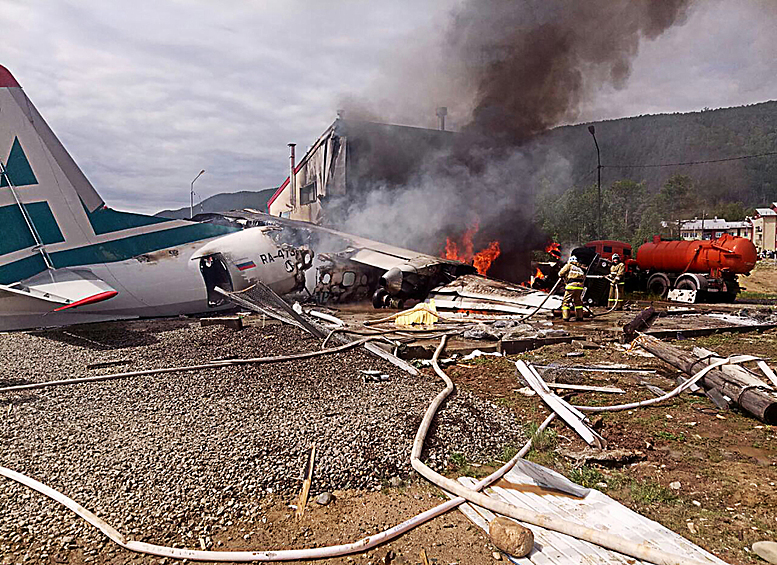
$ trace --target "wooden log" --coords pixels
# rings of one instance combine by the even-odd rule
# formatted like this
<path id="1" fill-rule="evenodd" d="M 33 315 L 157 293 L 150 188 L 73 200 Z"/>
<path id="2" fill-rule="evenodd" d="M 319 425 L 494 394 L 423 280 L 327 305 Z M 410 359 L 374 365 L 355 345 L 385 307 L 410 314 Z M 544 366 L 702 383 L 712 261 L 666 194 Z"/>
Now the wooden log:
<path id="1" fill-rule="evenodd" d="M 755 382 L 740 375 L 733 376 L 734 371 L 725 372 L 719 368 L 710 370 L 702 379 L 701 383 L 705 389 L 715 389 L 724 396 L 730 398 L 733 404 L 764 422 L 773 425 L 777 423 L 777 393 L 762 381 Z M 691 377 L 706 366 L 714 363 L 716 359 L 699 359 L 690 353 L 663 342 L 651 336 L 643 335 L 640 339 L 640 343 L 643 348 L 664 361 L 679 369 Z"/>
<path id="2" fill-rule="evenodd" d="M 636 336 L 637 332 L 643 332 L 649 328 L 659 317 L 659 313 L 651 306 L 642 311 L 630 322 L 623 326 L 623 332 L 626 339 L 630 341 Z"/>

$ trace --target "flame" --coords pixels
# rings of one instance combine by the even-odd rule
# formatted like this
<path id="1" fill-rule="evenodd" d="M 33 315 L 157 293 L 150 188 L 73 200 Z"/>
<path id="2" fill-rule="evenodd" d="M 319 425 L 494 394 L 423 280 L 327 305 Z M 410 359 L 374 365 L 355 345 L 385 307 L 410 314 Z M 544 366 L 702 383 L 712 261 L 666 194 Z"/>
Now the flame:
<path id="1" fill-rule="evenodd" d="M 559 243 L 550 241 L 544 250 L 553 256 L 557 259 L 561 257 L 561 252 Z"/>
<path id="2" fill-rule="evenodd" d="M 546 277 L 545 276 L 542 272 L 539 267 L 537 267 L 536 272 L 533 277 L 532 283 L 534 279 L 543 279 Z"/>
<path id="3" fill-rule="evenodd" d="M 479 274 L 485 275 L 493 262 L 498 258 L 501 253 L 499 242 L 495 241 L 490 242 L 486 248 L 475 253 L 475 248 L 473 239 L 479 228 L 479 222 L 475 221 L 472 225 L 469 226 L 462 236 L 460 242 L 447 236 L 445 248 L 443 255 L 444 259 L 454 260 L 473 264 Z"/>
<path id="4" fill-rule="evenodd" d="M 498 241 L 491 241 L 487 248 L 482 250 L 476 254 L 473 259 L 473 263 L 479 274 L 486 275 L 486 274 L 494 260 L 498 258 L 501 253 L 500 245 Z"/>

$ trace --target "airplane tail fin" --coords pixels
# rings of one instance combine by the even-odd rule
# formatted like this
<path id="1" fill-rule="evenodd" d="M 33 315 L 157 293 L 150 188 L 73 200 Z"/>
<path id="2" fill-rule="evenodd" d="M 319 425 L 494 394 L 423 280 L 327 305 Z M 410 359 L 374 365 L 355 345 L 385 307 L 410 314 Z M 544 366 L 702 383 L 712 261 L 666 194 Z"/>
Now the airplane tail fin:
<path id="1" fill-rule="evenodd" d="M 138 252 L 137 236 L 177 227 L 181 229 L 192 223 L 116 211 L 107 208 L 103 200 L 34 106 L 11 73 L 0 65 L 0 231 L 0 284 L 7 285 L 32 277 L 43 271 L 119 260 Z"/>

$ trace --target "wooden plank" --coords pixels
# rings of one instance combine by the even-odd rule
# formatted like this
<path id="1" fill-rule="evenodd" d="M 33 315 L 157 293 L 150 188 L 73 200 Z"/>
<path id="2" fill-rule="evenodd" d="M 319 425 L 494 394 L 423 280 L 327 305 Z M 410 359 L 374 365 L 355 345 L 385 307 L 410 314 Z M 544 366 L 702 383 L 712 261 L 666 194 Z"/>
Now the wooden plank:
<path id="1" fill-rule="evenodd" d="M 306 473 L 306 477 L 303 482 L 303 487 L 299 497 L 297 508 L 295 513 L 297 520 L 301 520 L 307 503 L 312 482 L 313 468 L 314 468 L 316 447 L 314 443 L 311 448 L 310 457 L 309 455 Z"/>
<path id="2" fill-rule="evenodd" d="M 552 345 L 564 343 L 571 343 L 572 341 L 581 338 L 573 336 L 561 336 L 557 337 L 529 338 L 517 340 L 500 340 L 495 347 L 497 351 L 506 355 L 519 353 L 535 349 L 547 345 Z"/>

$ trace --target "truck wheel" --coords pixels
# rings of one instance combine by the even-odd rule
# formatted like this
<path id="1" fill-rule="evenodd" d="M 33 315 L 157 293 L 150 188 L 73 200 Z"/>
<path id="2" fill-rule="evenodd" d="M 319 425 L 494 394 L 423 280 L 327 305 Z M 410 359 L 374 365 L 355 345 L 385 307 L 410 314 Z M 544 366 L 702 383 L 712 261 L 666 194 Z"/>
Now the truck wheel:
<path id="1" fill-rule="evenodd" d="M 678 290 L 687 290 L 694 291 L 698 290 L 697 284 L 693 279 L 689 278 L 684 278 L 675 285 Z"/>
<path id="2" fill-rule="evenodd" d="M 664 298 L 667 296 L 671 286 L 668 278 L 664 273 L 654 273 L 648 280 L 647 287 L 649 292 Z"/>

